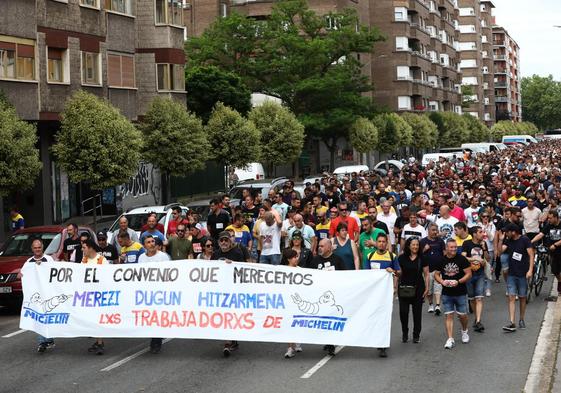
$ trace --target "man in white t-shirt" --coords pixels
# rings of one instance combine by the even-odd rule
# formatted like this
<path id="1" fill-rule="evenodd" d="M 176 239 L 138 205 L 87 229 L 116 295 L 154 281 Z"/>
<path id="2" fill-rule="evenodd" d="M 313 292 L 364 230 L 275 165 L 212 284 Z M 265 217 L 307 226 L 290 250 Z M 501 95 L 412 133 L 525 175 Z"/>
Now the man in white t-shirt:
<path id="1" fill-rule="evenodd" d="M 419 239 L 419 240 L 427 236 L 427 232 L 425 228 L 418 223 L 417 213 L 411 211 L 410 213 L 409 224 L 404 225 L 401 238 L 401 249 L 403 251 L 406 240 L 410 238 L 415 237 Z"/>
<path id="2" fill-rule="evenodd" d="M 541 210 L 535 206 L 535 197 L 531 196 L 527 198 L 527 207 L 525 207 L 521 210 L 523 219 L 523 224 L 526 236 L 532 239 L 540 232 L 539 223 L 539 219 L 541 215 Z"/>
<path id="3" fill-rule="evenodd" d="M 156 240 L 152 235 L 148 235 L 144 237 L 144 245 L 145 253 L 141 254 L 138 259 L 138 263 L 161 262 L 169 261 L 171 260 L 168 254 L 164 252 L 158 250 L 156 244 Z M 161 338 L 152 338 L 150 345 L 150 352 L 157 355 L 161 350 L 163 339 Z"/>
<path id="4" fill-rule="evenodd" d="M 274 265 L 280 264 L 281 258 L 281 251 L 280 247 L 281 241 L 281 234 L 282 220 L 280 215 L 277 211 L 274 210 L 265 212 L 263 222 L 261 222 L 259 230 L 260 236 L 259 243 L 260 241 L 261 250 L 260 263 L 264 263 Z"/>
<path id="5" fill-rule="evenodd" d="M 454 234 L 454 226 L 458 221 L 456 218 L 450 215 L 450 209 L 448 205 L 444 205 L 440 207 L 440 217 L 436 221 L 439 231 L 439 235 L 445 242 L 449 239 L 453 238 Z"/>
<path id="6" fill-rule="evenodd" d="M 381 203 L 382 213 L 377 215 L 377 220 L 385 223 L 389 231 L 388 235 L 388 239 L 392 247 L 387 247 L 391 250 L 395 250 L 396 237 L 394 231 L 395 223 L 397 219 L 397 215 L 391 211 L 391 205 L 389 201 L 386 200 Z"/>
<path id="7" fill-rule="evenodd" d="M 464 210 L 464 214 L 466 218 L 467 222 L 467 227 L 470 228 L 476 226 L 479 220 L 479 213 L 480 209 L 478 205 L 478 198 L 473 196 L 470 200 L 470 206 Z"/>

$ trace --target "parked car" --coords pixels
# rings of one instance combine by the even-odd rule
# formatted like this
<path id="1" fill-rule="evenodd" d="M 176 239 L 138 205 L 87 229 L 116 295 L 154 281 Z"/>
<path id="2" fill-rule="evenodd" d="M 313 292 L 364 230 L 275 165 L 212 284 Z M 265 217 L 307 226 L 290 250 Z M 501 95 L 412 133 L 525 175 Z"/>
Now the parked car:
<path id="1" fill-rule="evenodd" d="M 250 180 L 261 180 L 265 178 L 265 172 L 262 163 L 250 163 L 246 166 L 241 168 L 235 168 L 234 172 L 238 178 L 238 182 Z"/>
<path id="2" fill-rule="evenodd" d="M 245 188 L 249 188 L 253 190 L 262 194 L 263 198 L 266 198 L 270 189 L 276 187 L 280 190 L 288 179 L 285 177 L 279 177 L 279 178 L 248 181 L 238 183 L 237 185 L 230 190 L 229 194 L 232 200 L 240 200 L 241 204 L 242 195 Z"/>
<path id="3" fill-rule="evenodd" d="M 523 142 L 528 144 L 533 143 L 537 143 L 537 140 L 533 137 L 529 135 L 506 135 L 502 137 L 502 143 L 508 145 L 515 142 Z"/>
<path id="4" fill-rule="evenodd" d="M 364 172 L 368 172 L 369 170 L 368 166 L 366 165 L 352 165 L 348 166 L 344 166 L 336 168 L 333 172 L 333 174 L 338 175 L 342 175 L 351 174 L 355 172 L 358 173 L 362 171 Z"/>
<path id="5" fill-rule="evenodd" d="M 119 230 L 119 219 L 124 216 L 128 219 L 128 226 L 136 232 L 140 237 L 141 229 L 146 223 L 149 213 L 156 213 L 157 217 L 158 223 L 162 225 L 164 229 L 164 235 L 167 235 L 168 224 L 171 219 L 172 207 L 179 205 L 175 203 L 163 206 L 151 206 L 135 208 L 125 213 L 121 214 L 109 228 L 107 231 L 108 240 L 109 244 L 113 239 L 113 235 Z M 184 215 L 188 212 L 189 208 L 185 206 L 180 206 L 182 210 L 182 214 Z"/>
<path id="6" fill-rule="evenodd" d="M 23 229 L 18 231 L 6 240 L 0 251 L 0 305 L 15 308 L 20 308 L 23 296 L 20 271 L 27 259 L 32 256 L 31 245 L 35 239 L 40 239 L 43 243 L 45 254 L 49 255 L 56 260 L 63 260 L 63 244 L 67 236 L 66 226 L 37 226 Z M 89 227 L 78 227 L 78 233 L 89 232 L 92 238 L 96 239 L 95 233 Z"/>
<path id="7" fill-rule="evenodd" d="M 388 160 L 387 162 L 388 162 L 389 169 L 395 172 L 399 172 L 405 165 L 404 163 L 398 160 Z M 385 170 L 386 168 L 386 161 L 385 161 L 382 161 L 375 165 L 374 170 L 384 169 Z"/>

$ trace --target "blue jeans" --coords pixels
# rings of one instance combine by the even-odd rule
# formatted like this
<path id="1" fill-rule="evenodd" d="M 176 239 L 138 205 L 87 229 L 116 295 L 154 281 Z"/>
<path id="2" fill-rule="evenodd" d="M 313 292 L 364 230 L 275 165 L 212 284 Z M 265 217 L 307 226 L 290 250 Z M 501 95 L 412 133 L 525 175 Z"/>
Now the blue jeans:
<path id="1" fill-rule="evenodd" d="M 281 254 L 265 255 L 262 254 L 260 258 L 260 263 L 275 265 L 279 265 L 281 260 Z"/>
<path id="2" fill-rule="evenodd" d="M 486 277 L 483 271 L 473 276 L 467 283 L 466 281 L 466 286 L 468 294 L 468 300 L 472 300 L 475 298 L 483 298 L 485 289 L 485 281 Z M 480 270 L 484 269 L 482 267 Z"/>
<path id="3" fill-rule="evenodd" d="M 527 294 L 527 285 L 528 285 L 526 277 L 521 277 L 509 275 L 507 278 L 507 292 L 509 296 L 518 296 L 522 298 L 526 298 Z"/>
<path id="4" fill-rule="evenodd" d="M 464 295 L 458 296 L 454 296 L 442 295 L 442 300 L 441 298 L 443 309 L 444 314 L 450 314 L 455 312 L 460 315 L 466 315 L 468 310 L 467 301 L 467 297 Z"/>

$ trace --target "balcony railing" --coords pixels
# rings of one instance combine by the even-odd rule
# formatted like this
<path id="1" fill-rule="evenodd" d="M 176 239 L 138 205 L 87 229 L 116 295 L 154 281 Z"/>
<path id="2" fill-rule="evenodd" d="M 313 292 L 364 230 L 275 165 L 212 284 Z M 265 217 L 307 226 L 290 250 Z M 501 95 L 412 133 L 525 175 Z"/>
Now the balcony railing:
<path id="1" fill-rule="evenodd" d="M 504 96 L 495 96 L 495 102 L 501 103 L 502 102 L 508 102 L 508 97 Z"/>

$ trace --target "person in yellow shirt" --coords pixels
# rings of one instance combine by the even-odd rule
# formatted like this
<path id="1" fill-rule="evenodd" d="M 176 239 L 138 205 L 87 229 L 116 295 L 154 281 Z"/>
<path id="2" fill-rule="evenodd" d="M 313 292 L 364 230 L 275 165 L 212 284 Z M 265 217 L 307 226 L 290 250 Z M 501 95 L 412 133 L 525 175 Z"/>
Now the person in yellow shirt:
<path id="1" fill-rule="evenodd" d="M 468 229 L 466 224 L 465 223 L 460 221 L 455 224 L 454 225 L 454 230 L 455 234 L 454 239 L 456 241 L 457 245 L 457 255 L 461 254 L 463 250 L 463 243 L 469 240 L 472 240 L 472 236 L 468 233 Z"/>
<path id="2" fill-rule="evenodd" d="M 245 246 L 248 250 L 252 249 L 253 242 L 252 235 L 250 231 L 248 226 L 244 224 L 244 217 L 239 213 L 234 215 L 233 223 L 225 228 L 226 231 L 233 231 L 235 238 L 235 242 Z"/>

